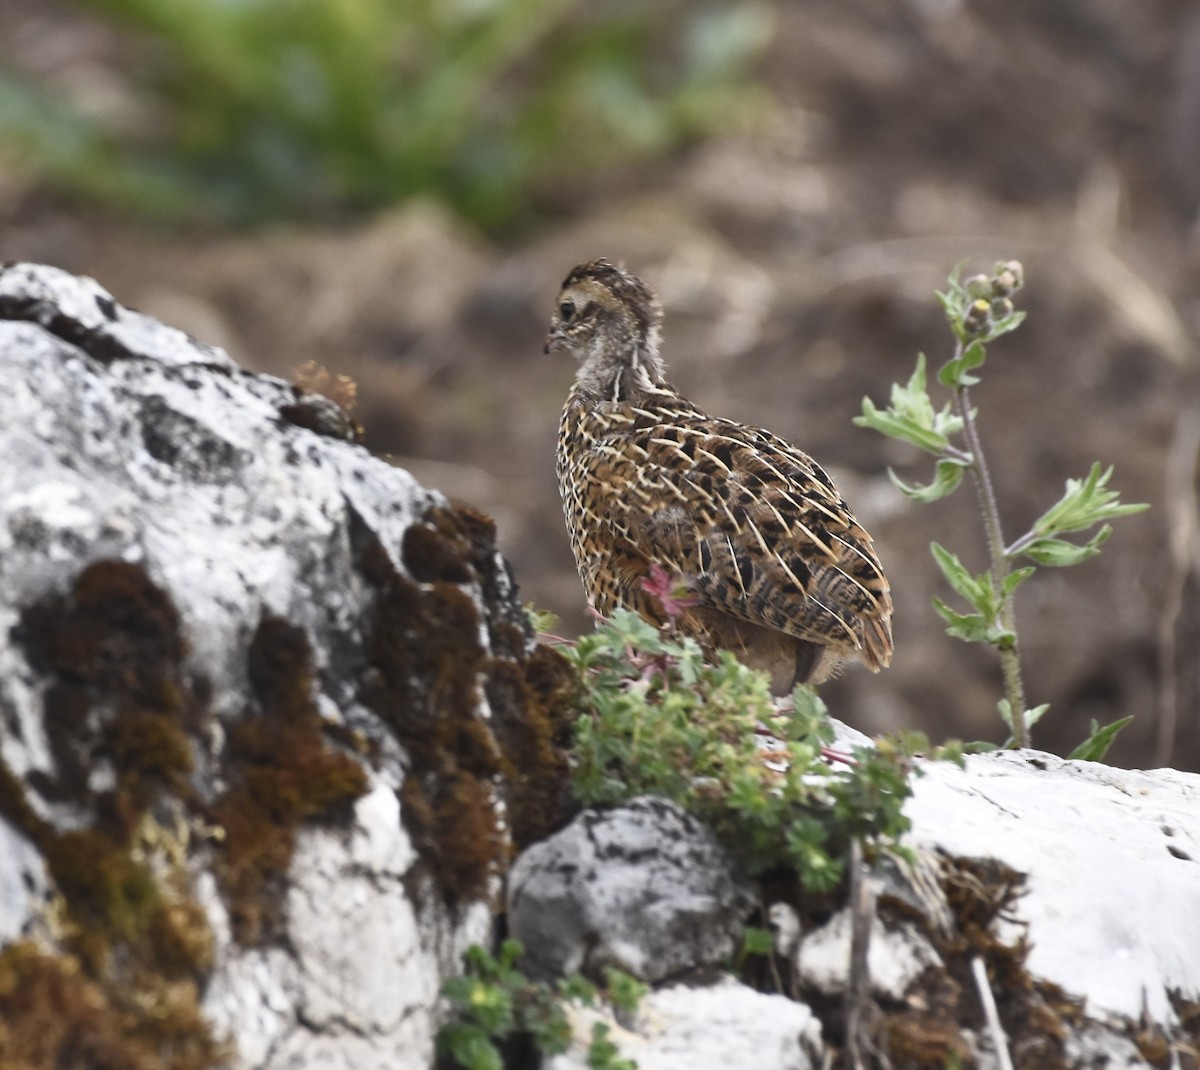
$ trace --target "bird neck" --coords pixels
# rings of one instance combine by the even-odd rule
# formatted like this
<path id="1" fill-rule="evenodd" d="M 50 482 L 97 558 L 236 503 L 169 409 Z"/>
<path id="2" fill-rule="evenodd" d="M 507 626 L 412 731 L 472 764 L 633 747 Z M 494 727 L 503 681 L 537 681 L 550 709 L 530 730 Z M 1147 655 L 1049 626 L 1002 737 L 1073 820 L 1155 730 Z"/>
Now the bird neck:
<path id="1" fill-rule="evenodd" d="M 656 348 L 630 341 L 624 348 L 615 351 L 610 345 L 599 346 L 586 355 L 579 368 L 574 389 L 575 393 L 594 402 L 637 402 L 648 395 L 671 389 L 665 377 L 665 368 Z"/>

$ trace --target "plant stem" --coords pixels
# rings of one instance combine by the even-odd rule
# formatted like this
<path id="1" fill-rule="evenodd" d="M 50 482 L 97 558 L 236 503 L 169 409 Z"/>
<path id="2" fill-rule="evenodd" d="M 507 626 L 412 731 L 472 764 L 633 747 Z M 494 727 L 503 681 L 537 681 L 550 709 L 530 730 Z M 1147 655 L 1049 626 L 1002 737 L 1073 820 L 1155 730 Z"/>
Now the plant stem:
<path id="1" fill-rule="evenodd" d="M 999 622 L 1013 636 L 1011 642 L 998 647 L 1011 716 L 1013 741 L 1018 749 L 1030 746 L 1030 738 L 1025 716 L 1025 698 L 1020 668 L 1015 615 L 1012 594 L 1002 595 L 1004 582 L 1010 571 L 1001 526 L 999 511 L 992 482 L 973 417 L 967 387 L 958 385 L 955 392 L 956 404 L 963 422 L 968 447 L 974 459 L 970 469 L 975 482 L 984 523 L 991 562 L 991 581 L 1000 603 Z M 955 358 L 961 355 L 962 346 L 959 342 Z"/>

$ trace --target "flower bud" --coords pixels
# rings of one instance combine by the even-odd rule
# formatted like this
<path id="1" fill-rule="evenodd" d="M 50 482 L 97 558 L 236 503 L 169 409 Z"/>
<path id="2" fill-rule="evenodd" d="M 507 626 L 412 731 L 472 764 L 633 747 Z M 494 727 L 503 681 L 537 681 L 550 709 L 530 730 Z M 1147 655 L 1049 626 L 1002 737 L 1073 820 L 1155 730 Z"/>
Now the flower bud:
<path id="1" fill-rule="evenodd" d="M 993 283 L 988 277 L 982 274 L 975 274 L 964 281 L 963 288 L 970 299 L 974 300 L 991 296 Z"/>
<path id="2" fill-rule="evenodd" d="M 988 327 L 992 312 L 992 304 L 986 300 L 981 298 L 973 301 L 968 308 L 963 320 L 963 327 L 968 336 L 977 336 L 985 333 Z"/>
<path id="3" fill-rule="evenodd" d="M 992 290 L 994 295 L 998 297 L 1008 297 L 1023 286 L 1023 266 L 1019 261 L 1013 260 L 997 264 L 992 282 Z"/>
<path id="4" fill-rule="evenodd" d="M 990 307 L 991 314 L 994 319 L 999 320 L 1011 315 L 1015 309 L 1013 303 L 1008 297 L 997 297 L 991 302 Z"/>

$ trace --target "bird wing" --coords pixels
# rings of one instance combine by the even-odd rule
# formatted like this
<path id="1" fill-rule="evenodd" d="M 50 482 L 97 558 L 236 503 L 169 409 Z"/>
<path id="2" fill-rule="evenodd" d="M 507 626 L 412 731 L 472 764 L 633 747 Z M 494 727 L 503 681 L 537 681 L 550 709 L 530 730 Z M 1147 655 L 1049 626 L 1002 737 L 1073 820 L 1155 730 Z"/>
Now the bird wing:
<path id="1" fill-rule="evenodd" d="M 770 433 L 684 408 L 665 414 L 651 410 L 636 414 L 622 446 L 636 457 L 637 480 L 621 489 L 617 510 L 623 535 L 649 561 L 685 578 L 704 607 L 805 640 L 856 650 L 873 669 L 887 665 L 891 655 L 891 594 L 870 539 L 822 469 L 804 453 Z"/>

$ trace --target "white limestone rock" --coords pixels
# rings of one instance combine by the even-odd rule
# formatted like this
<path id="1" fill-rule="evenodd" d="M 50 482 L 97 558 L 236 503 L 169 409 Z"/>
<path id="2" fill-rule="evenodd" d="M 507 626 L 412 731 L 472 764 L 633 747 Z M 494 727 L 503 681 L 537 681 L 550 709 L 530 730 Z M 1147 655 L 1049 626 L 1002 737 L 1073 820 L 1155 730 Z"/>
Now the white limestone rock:
<path id="1" fill-rule="evenodd" d="M 877 916 L 872 919 L 867 959 L 871 991 L 876 997 L 898 1002 L 902 1000 L 915 980 L 928 968 L 942 965 L 942 960 L 932 945 L 913 923 L 903 922 L 887 925 Z M 801 937 L 793 960 L 800 983 L 806 989 L 813 989 L 827 996 L 837 996 L 845 992 L 848 984 L 851 936 L 851 916 L 848 908 L 838 912 L 825 925 Z"/>
<path id="2" fill-rule="evenodd" d="M 119 305 L 109 293 L 93 279 L 74 275 L 53 266 L 27 263 L 6 265 L 0 273 L 0 316 L 9 320 L 23 319 L 40 325 L 51 333 L 72 341 L 87 339 L 89 348 L 106 359 L 148 356 L 165 363 L 184 365 L 202 363 L 231 370 L 237 367 L 223 350 L 200 342 L 181 331 L 143 314 Z"/>
<path id="3" fill-rule="evenodd" d="M 416 904 L 403 885 L 417 857 L 400 821 L 400 809 L 394 790 L 381 785 L 357 801 L 354 823 L 346 831 L 304 830 L 293 862 L 286 897 L 287 953 L 223 946 L 204 1007 L 220 1033 L 236 1037 L 243 1065 L 270 1070 L 319 1065 L 334 1070 L 378 1067 L 382 1070 L 417 1070 L 432 1064 L 441 978 L 457 972 L 467 945 L 489 942 L 492 918 L 486 903 L 474 903 L 456 923 L 430 898 Z"/>
<path id="4" fill-rule="evenodd" d="M 1014 938 L 1026 927 L 1031 950 L 1026 966 L 1034 976 L 1056 983 L 1095 1013 L 1111 1012 L 1134 1020 L 1145 1012 L 1151 1021 L 1167 1024 L 1175 1019 L 1167 993 L 1174 988 L 1193 1000 L 1200 995 L 1200 776 L 1170 770 L 1132 771 L 1089 762 L 1069 761 L 1039 752 L 1027 751 L 969 756 L 964 770 L 945 762 L 928 763 L 905 810 L 913 822 L 912 840 L 919 846 L 966 858 L 996 858 L 1027 877 L 1026 893 L 1016 905 L 1018 928 L 1008 934 Z"/>
<path id="5" fill-rule="evenodd" d="M 806 1005 L 777 995 L 763 994 L 726 976 L 711 985 L 696 987 L 679 984 L 657 989 L 641 1000 L 633 1027 L 625 1029 L 608 1014 L 586 1010 L 573 1012 L 573 1045 L 569 1052 L 548 1060 L 545 1070 L 587 1070 L 587 1052 L 595 1022 L 602 1022 L 609 1027 L 608 1037 L 618 1049 L 621 1057 L 634 1060 L 639 1070 L 816 1070 L 823 1065 L 821 1025 Z"/>
<path id="6" fill-rule="evenodd" d="M 1068 1033 L 1065 1045 L 1065 1055 L 1070 1066 L 1076 1070 L 1151 1070 L 1151 1064 L 1142 1057 L 1133 1041 L 1102 1021 L 1088 1021 Z"/>
<path id="7" fill-rule="evenodd" d="M 41 856 L 29 840 L 0 817 L 0 947 L 24 935 L 31 919 L 43 909 L 49 895 L 49 885 Z"/>
<path id="8" fill-rule="evenodd" d="M 368 576 L 357 540 L 374 540 L 375 566 L 417 586 L 401 554 L 406 530 L 446 500 L 349 440 L 311 431 L 292 411 L 304 399 L 284 380 L 242 372 L 221 352 L 121 306 L 96 283 L 49 267 L 23 264 L 0 267 L 0 664 L 0 761 L 20 786 L 38 820 L 55 832 L 92 827 L 86 792 L 43 791 L 62 775 L 42 707 L 50 679 L 31 662 L 18 627 L 28 606 L 68 591 L 88 566 L 102 560 L 137 565 L 177 608 L 187 653 L 182 686 L 196 685 L 203 726 L 189 730 L 196 763 L 191 786 L 206 801 L 224 791 L 223 744 L 230 727 L 255 707 L 248 680 L 247 649 L 264 617 L 277 617 L 302 630 L 314 660 L 314 700 L 323 718 L 372 743 L 371 790 L 357 801 L 348 822 L 302 825 L 287 878 L 279 883 L 277 929 L 264 947 L 238 945 L 214 873 L 205 828 L 179 841 L 192 877 L 192 894 L 208 916 L 217 948 L 202 1002 L 216 1035 L 232 1042 L 235 1066 L 268 1070 L 298 1066 L 422 1068 L 432 1063 L 440 982 L 458 969 L 467 944 L 488 942 L 497 880 L 450 906 L 422 869 L 403 822 L 397 794 L 413 764 L 389 723 L 361 703 L 365 680 L 371 680 L 366 628 L 378 589 Z M 0 945 L 33 933 L 52 944 L 54 928 L 44 918 L 53 892 L 36 847 L 0 816 Z M 478 642 L 492 656 L 510 656 L 487 646 L 493 613 L 522 619 L 507 566 L 493 550 L 474 581 L 457 585 L 479 612 Z M 84 772 L 92 791 L 114 782 L 111 761 L 96 760 Z M 506 833 L 499 788 L 489 781 L 481 798 L 495 801 L 498 853 Z M 480 686 L 474 708 L 456 712 L 484 723 L 494 715 Z M 98 739 L 108 714 L 93 711 Z"/>

